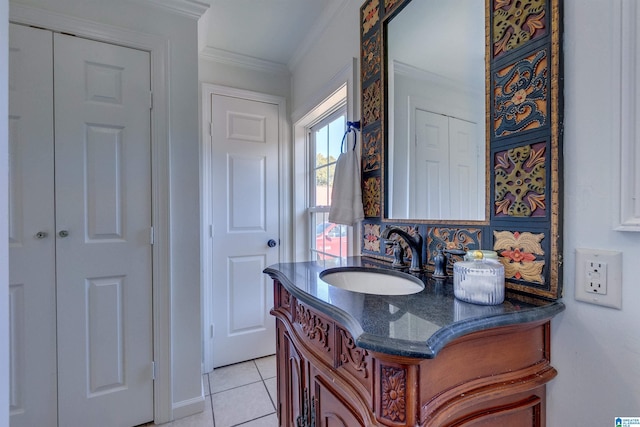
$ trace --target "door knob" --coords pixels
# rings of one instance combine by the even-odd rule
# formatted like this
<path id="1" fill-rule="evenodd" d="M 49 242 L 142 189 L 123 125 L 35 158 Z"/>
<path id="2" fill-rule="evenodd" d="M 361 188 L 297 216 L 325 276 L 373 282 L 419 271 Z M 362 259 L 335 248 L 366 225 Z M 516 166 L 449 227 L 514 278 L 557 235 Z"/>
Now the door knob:
<path id="1" fill-rule="evenodd" d="M 274 239 L 270 239 L 269 241 L 268 239 L 267 245 L 271 248 L 275 247 L 277 244 L 277 243 Z"/>
<path id="2" fill-rule="evenodd" d="M 60 232 L 59 230 L 59 234 L 58 232 L 59 237 L 64 238 L 68 236 L 69 234 L 70 233 L 66 230 L 61 230 Z"/>
<path id="3" fill-rule="evenodd" d="M 35 236 L 36 239 L 43 239 L 47 237 L 48 235 L 48 233 L 43 231 L 40 231 L 36 233 Z"/>

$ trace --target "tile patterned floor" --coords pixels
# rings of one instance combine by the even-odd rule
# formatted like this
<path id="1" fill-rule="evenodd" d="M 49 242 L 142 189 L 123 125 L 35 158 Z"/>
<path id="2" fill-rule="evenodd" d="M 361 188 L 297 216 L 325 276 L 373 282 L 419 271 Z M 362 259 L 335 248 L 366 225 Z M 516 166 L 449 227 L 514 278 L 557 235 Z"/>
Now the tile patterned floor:
<path id="1" fill-rule="evenodd" d="M 206 409 L 201 413 L 175 421 L 162 426 L 174 427 L 277 427 L 278 423 L 275 406 L 276 398 L 276 365 L 275 356 L 266 357 L 216 369 L 212 372 L 203 375 L 203 382 L 206 398 Z"/>

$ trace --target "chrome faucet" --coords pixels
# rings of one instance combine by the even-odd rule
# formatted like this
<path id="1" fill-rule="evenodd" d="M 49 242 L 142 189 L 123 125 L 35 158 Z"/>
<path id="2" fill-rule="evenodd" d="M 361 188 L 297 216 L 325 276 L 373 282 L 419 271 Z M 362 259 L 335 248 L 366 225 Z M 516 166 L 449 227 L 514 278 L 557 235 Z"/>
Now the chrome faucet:
<path id="1" fill-rule="evenodd" d="M 420 272 L 423 270 L 422 263 L 422 237 L 418 232 L 414 237 L 402 229 L 397 227 L 388 227 L 382 231 L 381 237 L 386 240 L 392 235 L 395 234 L 404 239 L 411 251 L 411 262 L 410 271 L 415 272 Z"/>

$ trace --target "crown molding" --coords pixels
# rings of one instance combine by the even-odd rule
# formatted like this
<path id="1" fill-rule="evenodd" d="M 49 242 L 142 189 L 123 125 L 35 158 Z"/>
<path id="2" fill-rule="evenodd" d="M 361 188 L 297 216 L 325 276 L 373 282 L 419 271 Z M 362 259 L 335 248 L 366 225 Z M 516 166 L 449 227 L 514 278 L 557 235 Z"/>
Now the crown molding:
<path id="1" fill-rule="evenodd" d="M 178 14 L 193 19 L 199 19 L 206 11 L 210 6 L 210 4 L 206 2 L 194 0 L 133 0 L 142 3 L 150 4 L 155 7 L 159 7 L 172 13 Z"/>
<path id="2" fill-rule="evenodd" d="M 199 53 L 200 58 L 206 60 L 229 65 L 238 66 L 245 68 L 263 72 L 267 72 L 279 74 L 289 74 L 289 70 L 285 64 L 265 60 L 224 50 L 207 46 L 206 46 Z"/>

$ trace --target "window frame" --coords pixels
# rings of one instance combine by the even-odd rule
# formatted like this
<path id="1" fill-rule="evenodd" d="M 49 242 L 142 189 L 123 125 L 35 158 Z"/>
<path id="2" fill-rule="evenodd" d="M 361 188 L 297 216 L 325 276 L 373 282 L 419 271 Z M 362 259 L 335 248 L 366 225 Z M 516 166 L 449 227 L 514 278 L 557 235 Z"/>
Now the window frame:
<path id="1" fill-rule="evenodd" d="M 327 218 L 330 210 L 330 199 L 327 205 L 313 204 L 316 200 L 317 192 L 316 173 L 319 169 L 316 162 L 316 157 L 319 153 L 317 148 L 319 143 L 316 139 L 317 132 L 326 127 L 329 132 L 329 126 L 342 116 L 344 123 L 344 128 L 338 137 L 342 140 L 348 117 L 346 98 L 325 111 L 318 119 L 307 126 L 306 131 L 307 139 L 306 143 L 307 149 L 307 164 L 306 184 L 308 188 L 307 211 L 307 230 L 309 238 L 309 243 L 307 249 L 309 253 L 309 258 L 314 261 L 326 259 L 343 258 L 354 254 L 354 235 L 352 226 L 337 225 L 340 229 L 346 231 L 340 233 L 339 239 L 346 238 L 346 253 L 342 253 L 342 241 L 339 242 L 340 247 L 338 255 L 327 252 L 325 248 L 317 248 L 318 235 L 317 230 L 318 224 L 329 223 Z M 327 179 L 332 181 L 333 175 L 329 172 L 333 164 L 335 171 L 336 158 L 333 162 L 329 162 L 330 155 L 327 147 L 327 152 L 320 152 L 327 155 L 327 164 L 321 167 L 327 168 Z M 319 223 L 318 214 L 322 214 L 323 221 Z M 325 236 L 325 229 L 321 232 Z M 328 183 L 329 188 L 333 183 Z"/>
<path id="2" fill-rule="evenodd" d="M 360 119 L 359 99 L 360 95 L 359 66 L 359 59 L 354 57 L 313 95 L 308 98 L 306 102 L 302 102 L 300 107 L 294 110 L 291 115 L 293 139 L 292 156 L 291 192 L 293 201 L 292 210 L 291 234 L 293 247 L 291 251 L 291 261 L 297 262 L 308 261 L 310 257 L 308 249 L 311 243 L 309 237 L 309 218 L 307 210 L 309 197 L 309 191 L 305 179 L 309 169 L 307 137 L 309 127 L 330 111 L 346 100 L 347 112 L 347 120 L 352 121 Z M 352 229 L 353 235 L 351 242 L 351 254 L 359 256 L 362 245 L 362 226 L 358 225 Z M 362 138 L 358 138 L 355 149 L 359 157 Z"/>

